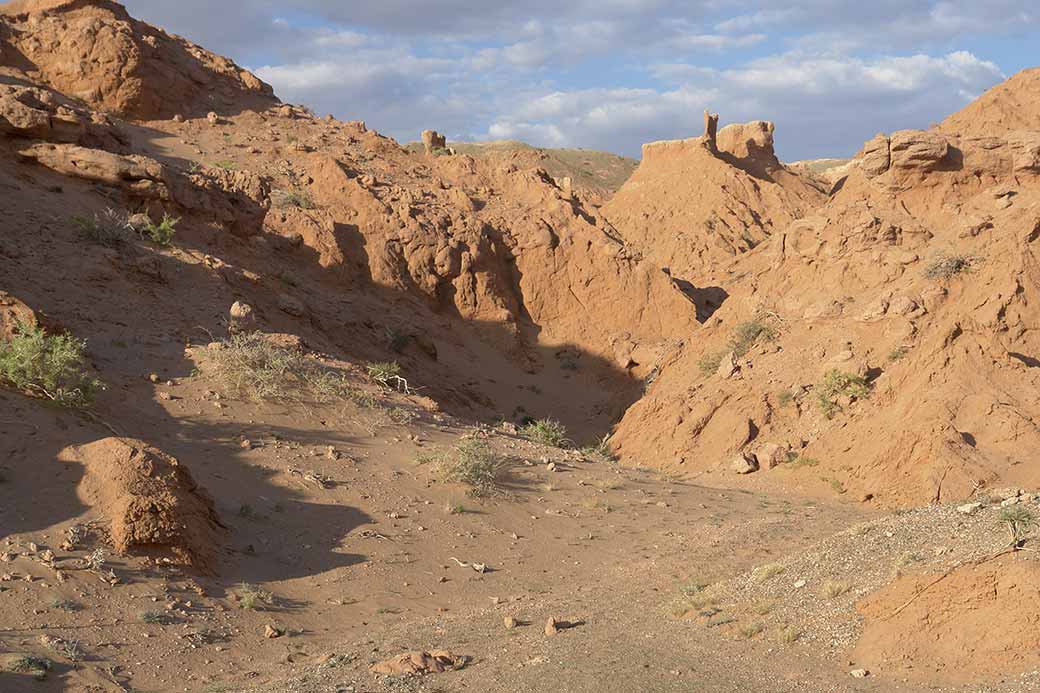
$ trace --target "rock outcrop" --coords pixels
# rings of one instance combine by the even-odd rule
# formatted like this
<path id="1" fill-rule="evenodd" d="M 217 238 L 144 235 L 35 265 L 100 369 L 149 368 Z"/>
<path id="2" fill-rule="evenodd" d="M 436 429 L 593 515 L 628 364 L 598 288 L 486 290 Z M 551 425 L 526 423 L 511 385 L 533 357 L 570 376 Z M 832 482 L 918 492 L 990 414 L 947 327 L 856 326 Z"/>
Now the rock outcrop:
<path id="1" fill-rule="evenodd" d="M 231 61 L 132 18 L 120 4 L 106 0 L 23 0 L 0 6 L 0 59 L 5 67 L 22 71 L 34 80 L 114 114 L 141 119 L 169 118 L 178 113 L 203 115 L 210 111 L 230 112 L 249 107 L 260 109 L 275 101 L 271 87 Z"/>

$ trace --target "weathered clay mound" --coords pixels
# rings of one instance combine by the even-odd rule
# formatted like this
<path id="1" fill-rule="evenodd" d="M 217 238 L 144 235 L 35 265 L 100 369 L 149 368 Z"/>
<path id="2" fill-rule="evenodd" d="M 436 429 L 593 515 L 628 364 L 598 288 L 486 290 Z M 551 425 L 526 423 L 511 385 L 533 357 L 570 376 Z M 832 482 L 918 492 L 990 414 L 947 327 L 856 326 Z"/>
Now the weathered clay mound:
<path id="1" fill-rule="evenodd" d="M 262 108 L 275 102 L 272 88 L 231 61 L 130 17 L 120 4 L 106 0 L 24 0 L 0 6 L 0 68 L 17 70 L 68 95 L 122 116 L 141 119 L 167 118 L 176 114 L 203 115 L 209 111 L 231 113 L 246 108 Z"/>
<path id="2" fill-rule="evenodd" d="M 141 441 L 112 437 L 85 445 L 67 448 L 58 455 L 61 461 L 84 465 L 84 476 L 78 488 L 79 498 L 110 522 L 110 535 L 113 546 L 119 552 L 165 558 L 206 571 L 212 569 L 219 540 L 218 534 L 223 527 L 215 511 L 212 499 L 194 480 L 188 470 L 175 459 Z"/>
<path id="3" fill-rule="evenodd" d="M 602 212 L 628 242 L 645 249 L 649 257 L 677 277 L 699 284 L 708 266 L 744 253 L 766 241 L 770 236 L 824 201 L 825 196 L 813 183 L 780 165 L 773 151 L 773 124 L 758 120 L 746 125 L 729 125 L 718 132 L 715 146 L 700 138 L 644 144 L 642 163 L 630 179 L 604 207 Z"/>
<path id="4" fill-rule="evenodd" d="M 316 154 L 310 160 L 311 189 L 323 210 L 309 213 L 302 229 L 305 243 L 321 253 L 321 265 L 340 271 L 355 284 L 359 279 L 415 295 L 436 311 L 487 325 L 505 349 L 523 357 L 533 346 L 523 332 L 536 326 L 542 343 L 575 345 L 589 352 L 629 366 L 633 333 L 639 343 L 679 337 L 696 319 L 695 308 L 668 276 L 619 239 L 611 227 L 540 170 L 520 170 L 513 165 L 461 156 L 436 158 L 420 168 L 401 152 L 389 181 L 361 173 L 353 162 Z"/>
<path id="5" fill-rule="evenodd" d="M 859 161 L 881 149 L 888 163 L 852 171 L 827 206 L 795 222 L 741 260 L 736 281 L 722 267 L 708 278 L 731 294 L 724 306 L 705 326 L 703 338 L 687 345 L 664 370 L 645 398 L 628 410 L 613 440 L 623 457 L 694 473 L 733 476 L 736 470 L 770 476 L 772 467 L 796 460 L 818 469 L 779 482 L 801 484 L 890 505 L 962 499 L 979 487 L 1005 481 L 1031 488 L 1040 482 L 1036 469 L 1020 463 L 1025 450 L 1040 442 L 1034 391 L 1039 382 L 1035 367 L 1040 345 L 1029 326 L 1036 322 L 1040 285 L 1036 256 L 1040 186 L 1030 170 L 1014 167 L 1013 148 L 1007 141 L 978 146 L 931 133 L 903 132 L 874 141 Z M 866 392 L 834 380 L 833 372 L 861 379 Z M 752 465 L 733 460 L 754 457 Z"/>
<path id="6" fill-rule="evenodd" d="M 1029 68 L 1020 72 L 989 90 L 962 110 L 949 116 L 938 127 L 944 134 L 961 136 L 966 138 L 1001 137 L 1014 130 L 1029 129 L 1040 130 L 1040 68 Z"/>
<path id="7" fill-rule="evenodd" d="M 1040 655 L 1036 647 L 1040 617 L 1040 566 L 1033 560 L 1011 555 L 978 565 L 970 564 L 945 574 L 919 574 L 906 576 L 862 601 L 858 608 L 866 620 L 865 630 L 852 657 L 857 663 L 886 678 L 935 683 L 977 683 L 1002 679 L 1013 673 L 1033 670 L 1040 665 Z"/>

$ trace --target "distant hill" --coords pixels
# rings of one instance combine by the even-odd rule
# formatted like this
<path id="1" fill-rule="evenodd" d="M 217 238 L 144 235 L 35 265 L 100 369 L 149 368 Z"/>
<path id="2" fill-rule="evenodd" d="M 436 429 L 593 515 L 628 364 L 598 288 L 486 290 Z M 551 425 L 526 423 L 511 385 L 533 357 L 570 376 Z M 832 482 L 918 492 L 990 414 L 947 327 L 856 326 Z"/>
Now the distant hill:
<path id="1" fill-rule="evenodd" d="M 515 140 L 496 141 L 475 143 L 459 142 L 449 142 L 448 146 L 459 153 L 477 157 L 512 157 L 543 168 L 551 175 L 558 178 L 570 176 L 574 187 L 604 194 L 611 194 L 617 191 L 628 179 L 639 164 L 638 160 L 606 152 L 582 149 L 558 148 L 540 148 Z M 417 141 L 406 145 L 407 150 L 419 152 L 423 151 L 423 145 Z"/>

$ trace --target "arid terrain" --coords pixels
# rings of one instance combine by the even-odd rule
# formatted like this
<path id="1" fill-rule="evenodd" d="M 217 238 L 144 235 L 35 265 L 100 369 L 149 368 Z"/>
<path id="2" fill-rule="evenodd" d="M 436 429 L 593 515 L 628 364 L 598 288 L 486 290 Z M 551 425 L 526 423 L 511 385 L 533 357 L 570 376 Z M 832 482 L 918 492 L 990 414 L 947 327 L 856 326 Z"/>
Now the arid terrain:
<path id="1" fill-rule="evenodd" d="M 854 158 L 783 164 L 775 154 L 771 122 L 718 125 L 708 113 L 703 136 L 646 144 L 641 162 L 584 150 L 541 150 L 517 143 L 451 144 L 432 131 L 410 146 L 378 134 L 379 123 L 346 122 L 280 101 L 269 86 L 229 60 L 133 18 L 112 0 L 26 0 L 0 5 L 0 565 L 0 692 L 718 691 L 1040 691 L 1040 459 L 1040 69 L 1022 71 L 932 129 L 878 134 Z"/>

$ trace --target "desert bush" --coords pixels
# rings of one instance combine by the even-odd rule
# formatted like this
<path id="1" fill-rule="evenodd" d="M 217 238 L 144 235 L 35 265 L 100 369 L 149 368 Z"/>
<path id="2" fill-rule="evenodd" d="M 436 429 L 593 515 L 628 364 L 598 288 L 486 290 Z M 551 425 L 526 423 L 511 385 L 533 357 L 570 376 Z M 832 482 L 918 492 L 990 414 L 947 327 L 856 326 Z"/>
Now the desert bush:
<path id="1" fill-rule="evenodd" d="M 468 494 L 477 497 L 485 497 L 497 495 L 502 492 L 501 481 L 511 465 L 509 461 L 494 451 L 486 441 L 473 439 L 459 441 L 452 451 L 440 460 L 439 471 L 443 480 L 462 483 L 470 487 Z"/>
<path id="2" fill-rule="evenodd" d="M 961 255 L 949 255 L 943 254 L 935 257 L 925 268 L 925 277 L 932 279 L 945 279 L 970 270 L 977 260 L 973 256 Z"/>
<path id="3" fill-rule="evenodd" d="M 757 343 L 761 341 L 772 341 L 778 336 L 778 332 L 774 326 L 761 319 L 756 319 L 738 324 L 729 339 L 726 349 L 722 351 L 705 353 L 698 361 L 698 368 L 704 375 L 710 375 L 716 372 L 721 364 L 722 360 L 728 353 L 732 353 L 738 358 L 744 356 Z"/>
<path id="4" fill-rule="evenodd" d="M 72 216 L 72 222 L 86 238 L 96 243 L 111 247 L 117 246 L 126 240 L 129 229 L 127 214 L 108 208 L 104 212 L 96 213 L 92 217 Z"/>
<path id="5" fill-rule="evenodd" d="M 52 662 L 45 658 L 28 655 L 23 655 L 14 660 L 9 667 L 10 671 L 18 673 L 26 673 L 40 680 L 44 679 L 53 666 Z"/>
<path id="6" fill-rule="evenodd" d="M 277 400 L 300 401 L 306 399 L 326 402 L 348 394 L 349 388 L 343 373 L 325 366 L 296 349 L 276 345 L 261 333 L 237 333 L 222 342 L 219 348 L 213 350 L 209 358 L 218 378 L 238 395 L 258 400 Z"/>
<path id="7" fill-rule="evenodd" d="M 582 448 L 580 452 L 587 458 L 598 458 L 604 461 L 611 462 L 615 462 L 616 458 L 612 450 L 609 445 L 609 434 L 605 436 L 594 445 L 589 445 Z"/>
<path id="8" fill-rule="evenodd" d="M 238 164 L 231 160 L 221 160 L 213 163 L 213 167 L 229 171 L 235 171 L 239 169 Z"/>
<path id="9" fill-rule="evenodd" d="M 1017 545 L 1025 539 L 1030 531 L 1038 526 L 1037 516 L 1029 509 L 1021 505 L 1012 505 L 1001 510 L 998 516 L 998 521 L 1004 524 L 1010 534 L 1010 545 Z"/>
<path id="10" fill-rule="evenodd" d="M 751 576 L 752 581 L 758 583 L 763 582 L 783 572 L 784 568 L 781 564 L 773 563 L 757 567 L 752 571 Z"/>
<path id="11" fill-rule="evenodd" d="M 281 209 L 293 207 L 306 210 L 310 210 L 315 208 L 315 204 L 309 195 L 299 188 L 293 188 L 288 190 L 276 190 L 271 193 L 271 200 L 275 207 Z"/>
<path id="12" fill-rule="evenodd" d="M 735 329 L 728 344 L 729 349 L 738 357 L 745 355 L 758 341 L 773 341 L 777 336 L 777 330 L 771 325 L 761 320 L 752 320 L 738 325 Z"/>
<path id="13" fill-rule="evenodd" d="M 274 596 L 269 592 L 256 585 L 248 583 L 241 583 L 235 588 L 234 593 L 237 598 L 240 608 L 248 610 L 259 610 L 274 603 Z"/>
<path id="14" fill-rule="evenodd" d="M 395 361 L 393 362 L 376 362 L 368 364 L 367 369 L 369 377 L 385 387 L 399 389 L 407 393 L 409 389 L 407 381 L 402 375 L 402 370 L 400 365 Z"/>
<path id="15" fill-rule="evenodd" d="M 846 582 L 838 580 L 828 580 L 821 586 L 821 595 L 828 598 L 835 598 L 848 592 L 852 587 Z"/>
<path id="16" fill-rule="evenodd" d="M 870 392 L 870 386 L 864 377 L 834 369 L 825 374 L 824 379 L 816 388 L 817 403 L 822 413 L 828 418 L 832 418 L 842 408 L 837 399 L 843 396 L 858 399 L 867 397 Z"/>
<path id="17" fill-rule="evenodd" d="M 567 437 L 567 430 L 561 423 L 552 419 L 546 418 L 531 422 L 524 426 L 520 432 L 522 436 L 532 441 L 545 445 L 562 448 L 570 447 L 571 442 Z"/>
<path id="18" fill-rule="evenodd" d="M 50 400 L 62 406 L 73 408 L 84 408 L 91 405 L 95 395 L 104 385 L 86 372 L 84 352 L 85 343 L 67 334 L 49 335 L 40 327 L 19 322 L 12 340 L 0 344 L 0 378 L 16 388 L 30 395 Z"/>
<path id="19" fill-rule="evenodd" d="M 721 364 L 722 359 L 725 354 L 721 352 L 708 352 L 701 356 L 697 363 L 698 369 L 705 375 L 711 375 L 718 371 Z"/>
<path id="20" fill-rule="evenodd" d="M 170 623 L 170 618 L 166 613 L 158 611 L 144 611 L 139 614 L 139 618 L 143 623 L 151 625 L 165 625 Z"/>
<path id="21" fill-rule="evenodd" d="M 742 624 L 738 627 L 738 631 L 745 639 L 750 639 L 763 632 L 764 626 L 758 622 L 751 622 L 749 623 Z"/>

